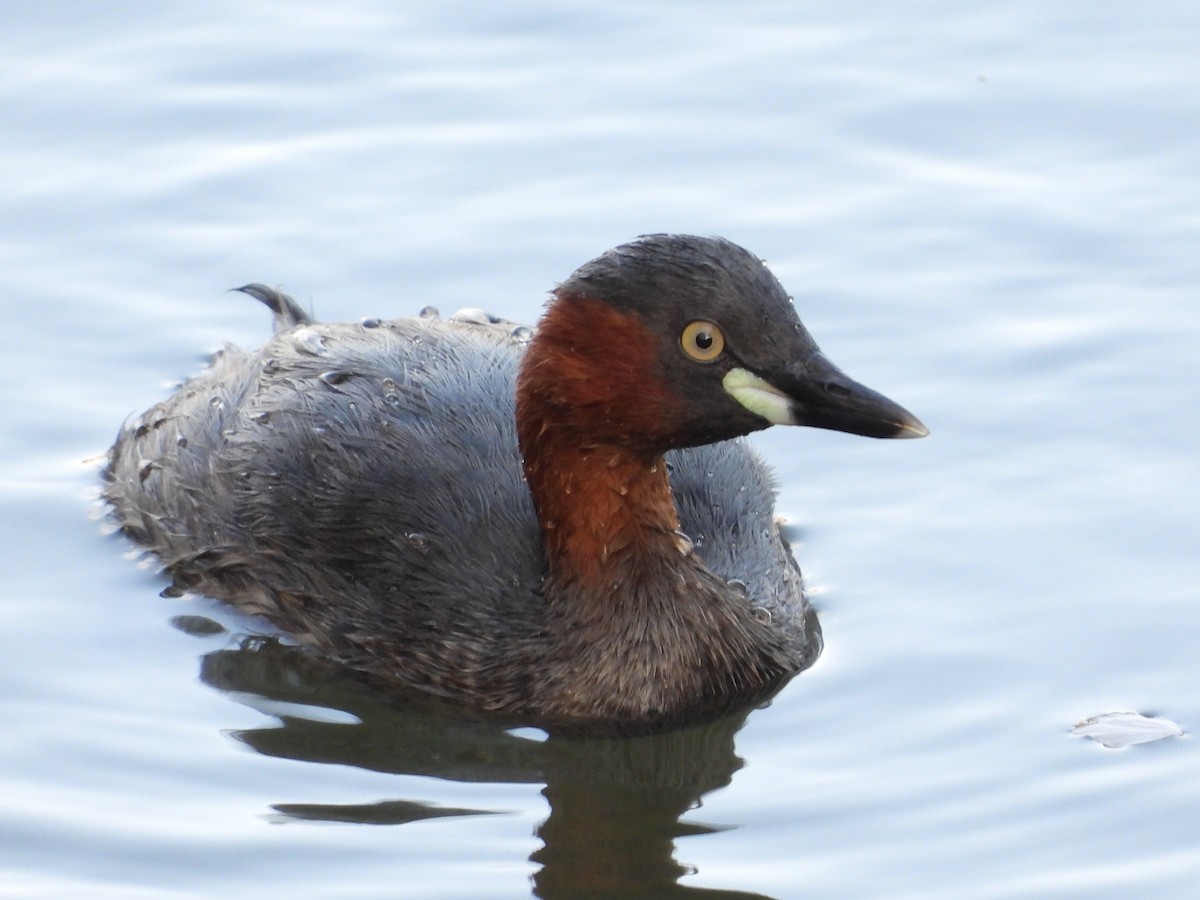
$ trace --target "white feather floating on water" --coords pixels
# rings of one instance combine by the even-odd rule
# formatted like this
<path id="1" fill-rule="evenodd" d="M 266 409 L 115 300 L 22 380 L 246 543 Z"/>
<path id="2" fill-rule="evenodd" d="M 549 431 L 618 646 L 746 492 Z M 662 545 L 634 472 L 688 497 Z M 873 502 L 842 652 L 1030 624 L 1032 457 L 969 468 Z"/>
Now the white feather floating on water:
<path id="1" fill-rule="evenodd" d="M 1159 717 L 1149 717 L 1133 712 L 1111 712 L 1088 718 L 1075 724 L 1072 734 L 1091 738 L 1106 747 L 1116 749 L 1183 735 L 1183 730 L 1171 720 Z"/>

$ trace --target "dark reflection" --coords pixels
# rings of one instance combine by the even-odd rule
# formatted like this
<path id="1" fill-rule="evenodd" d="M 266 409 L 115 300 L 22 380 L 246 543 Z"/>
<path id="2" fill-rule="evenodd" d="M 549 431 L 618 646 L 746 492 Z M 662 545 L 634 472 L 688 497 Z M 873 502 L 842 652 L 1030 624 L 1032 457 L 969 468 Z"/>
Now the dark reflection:
<path id="1" fill-rule="evenodd" d="M 202 659 L 201 679 L 215 688 L 243 695 L 246 701 L 280 718 L 281 726 L 236 732 L 235 737 L 263 754 L 305 761 L 346 764 L 381 772 L 428 776 L 455 781 L 540 784 L 552 810 L 537 832 L 544 845 L 531 857 L 542 867 L 534 877 L 534 895 L 543 898 L 748 898 L 762 895 L 691 887 L 677 881 L 690 870 L 673 859 L 675 837 L 721 830 L 722 826 L 679 822 L 680 817 L 705 794 L 729 784 L 742 762 L 734 753 L 734 737 L 748 710 L 706 725 L 658 736 L 631 738 L 550 738 L 538 740 L 511 733 L 503 724 L 420 695 L 385 693 L 341 668 L 271 639 L 252 639 L 237 648 L 212 652 Z M 363 805 L 277 804 L 276 813 L 286 818 L 376 824 L 399 824 L 433 817 L 488 814 L 503 810 L 451 809 L 398 799 Z"/>
<path id="2" fill-rule="evenodd" d="M 496 811 L 438 807 L 412 801 L 395 800 L 368 804 L 335 805 L 331 804 L 276 804 L 273 808 L 284 817 L 303 820 L 344 822 L 362 824 L 393 825 L 433 818 L 492 814 Z"/>

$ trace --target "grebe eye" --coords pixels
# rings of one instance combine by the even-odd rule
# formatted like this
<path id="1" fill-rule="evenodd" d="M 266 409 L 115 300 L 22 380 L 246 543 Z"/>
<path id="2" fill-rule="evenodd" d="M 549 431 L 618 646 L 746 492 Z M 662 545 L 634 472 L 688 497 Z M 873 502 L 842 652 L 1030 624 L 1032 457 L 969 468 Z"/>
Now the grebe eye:
<path id="1" fill-rule="evenodd" d="M 681 346 L 689 358 L 699 362 L 711 362 L 722 354 L 725 344 L 725 339 L 722 331 L 719 326 L 709 321 L 697 320 L 687 325 L 681 335 Z"/>

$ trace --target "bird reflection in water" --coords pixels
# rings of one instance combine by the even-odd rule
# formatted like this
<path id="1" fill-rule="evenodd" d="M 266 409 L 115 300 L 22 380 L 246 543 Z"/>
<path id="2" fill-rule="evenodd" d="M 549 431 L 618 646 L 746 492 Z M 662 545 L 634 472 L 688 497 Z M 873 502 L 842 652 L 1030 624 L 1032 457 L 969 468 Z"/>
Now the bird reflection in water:
<path id="1" fill-rule="evenodd" d="M 550 735 L 544 742 L 521 737 L 504 724 L 421 695 L 386 693 L 335 665 L 271 638 L 250 638 L 235 647 L 212 651 L 202 658 L 202 681 L 277 716 L 280 724 L 235 732 L 234 738 L 264 755 L 309 762 L 348 765 L 378 772 L 423 776 L 459 782 L 541 784 L 551 811 L 536 832 L 543 844 L 530 858 L 541 867 L 534 876 L 534 895 L 547 900 L 562 898 L 749 898 L 763 895 L 682 885 L 678 879 L 694 871 L 674 859 L 674 839 L 733 827 L 680 820 L 706 794 L 729 785 L 742 760 L 735 754 L 734 737 L 751 710 L 733 711 L 707 724 L 659 735 L 609 738 Z M 285 820 L 312 820 L 395 825 L 438 817 L 483 815 L 504 810 L 446 808 L 407 800 L 388 799 L 376 803 L 344 805 L 289 803 L 274 804 L 275 815 Z M 175 624 L 193 632 L 196 616 Z M 304 714 L 304 708 L 329 711 L 329 717 Z"/>

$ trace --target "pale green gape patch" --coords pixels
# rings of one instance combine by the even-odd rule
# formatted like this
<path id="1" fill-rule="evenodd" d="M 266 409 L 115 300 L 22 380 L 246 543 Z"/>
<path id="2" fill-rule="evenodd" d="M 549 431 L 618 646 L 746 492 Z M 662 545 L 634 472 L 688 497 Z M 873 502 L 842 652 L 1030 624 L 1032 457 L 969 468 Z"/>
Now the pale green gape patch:
<path id="1" fill-rule="evenodd" d="M 742 405 L 753 413 L 776 425 L 793 425 L 797 423 L 791 413 L 791 405 L 788 397 L 772 385 L 747 370 L 740 368 L 733 368 L 722 379 L 723 388 Z"/>

